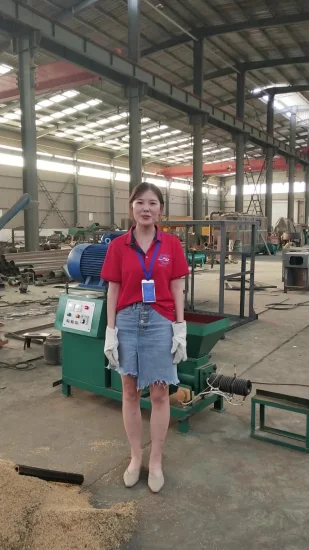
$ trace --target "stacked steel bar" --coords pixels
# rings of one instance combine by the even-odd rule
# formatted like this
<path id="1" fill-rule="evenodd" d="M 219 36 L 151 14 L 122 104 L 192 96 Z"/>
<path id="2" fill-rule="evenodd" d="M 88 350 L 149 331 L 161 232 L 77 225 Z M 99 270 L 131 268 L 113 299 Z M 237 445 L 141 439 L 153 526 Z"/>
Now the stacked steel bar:
<path id="1" fill-rule="evenodd" d="M 0 273 L 6 276 L 15 276 L 23 272 L 28 272 L 33 273 L 36 279 L 41 277 L 51 279 L 60 277 L 62 268 L 67 263 L 67 259 L 71 249 L 67 248 L 67 249 L 33 252 L 12 253 L 4 256 L 0 256 Z"/>

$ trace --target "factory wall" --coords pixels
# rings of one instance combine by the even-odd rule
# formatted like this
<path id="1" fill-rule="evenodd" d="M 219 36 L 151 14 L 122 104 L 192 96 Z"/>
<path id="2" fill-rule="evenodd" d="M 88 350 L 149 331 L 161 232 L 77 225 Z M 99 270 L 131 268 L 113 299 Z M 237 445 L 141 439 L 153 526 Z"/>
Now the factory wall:
<path id="1" fill-rule="evenodd" d="M 59 143 L 51 139 L 44 137 L 38 141 L 38 160 L 49 164 L 48 169 L 39 169 L 39 223 L 43 224 L 40 235 L 50 234 L 54 230 L 61 230 L 65 233 L 65 226 L 51 205 L 50 201 L 41 187 L 45 187 L 51 200 L 55 202 L 69 227 L 73 226 L 74 222 L 73 209 L 73 192 L 74 170 L 72 166 L 74 153 L 74 147 L 70 144 Z M 78 176 L 78 223 L 84 227 L 94 222 L 104 225 L 110 225 L 110 180 L 109 175 L 105 178 L 95 170 L 110 172 L 112 160 L 108 152 L 88 148 L 78 151 L 78 159 L 83 165 L 83 171 Z M 0 139 L 0 216 L 18 199 L 23 192 L 22 179 L 22 166 L 20 137 L 19 133 L 2 129 Z M 115 223 L 120 226 L 123 218 L 128 218 L 129 182 L 115 179 Z M 187 216 L 187 190 L 170 188 L 169 216 Z M 11 239 L 11 228 L 23 227 L 23 213 L 19 213 L 0 233 L 0 240 L 5 241 Z M 124 157 L 114 158 L 114 172 L 124 175 L 124 180 L 128 179 L 128 158 Z M 216 195 L 208 194 L 208 212 L 220 209 L 220 192 Z M 153 163 L 147 163 L 145 178 L 160 171 L 161 165 Z M 220 179 L 212 176 L 207 182 L 211 185 L 219 185 Z M 16 233 L 17 238 L 23 235 L 23 231 Z M 162 187 L 162 191 L 166 201 L 166 190 Z M 192 216 L 192 192 L 191 194 L 191 212 Z M 215 192 L 212 186 L 211 193 Z M 206 207 L 202 212 L 206 213 Z"/>
<path id="2" fill-rule="evenodd" d="M 296 171 L 295 180 L 295 189 L 294 216 L 294 220 L 300 223 L 304 223 L 304 191 L 297 192 L 298 182 L 304 182 L 304 175 L 303 171 Z M 287 217 L 287 204 L 288 196 L 287 192 L 274 192 L 272 196 L 273 200 L 273 209 L 272 218 L 273 224 L 274 226 L 280 217 Z M 235 184 L 235 176 L 231 177 L 225 178 L 225 193 L 224 206 L 225 212 L 230 212 L 235 210 L 235 196 L 231 193 L 231 189 Z M 285 184 L 288 180 L 287 172 L 274 172 L 273 179 L 274 184 Z M 250 194 L 244 194 L 244 212 L 247 212 L 251 198 Z M 261 200 L 263 209 L 265 212 L 265 195 L 262 195 Z M 245 184 L 252 184 L 253 180 L 250 176 L 247 181 L 245 178 Z M 257 181 L 258 174 L 254 174 L 254 181 Z M 282 186 L 282 190 L 286 190 L 286 186 Z M 280 187 L 277 186 L 277 190 L 281 191 Z M 260 177 L 260 181 L 265 182 L 265 177 L 262 181 Z"/>
<path id="3" fill-rule="evenodd" d="M 40 186 L 44 185 L 52 201 L 56 201 L 57 206 L 65 219 L 69 227 L 74 225 L 73 212 L 73 183 L 74 177 L 72 173 L 62 173 L 46 170 L 39 170 L 39 220 L 41 225 L 44 220 L 40 235 L 50 234 L 54 230 L 65 230 L 64 225 L 57 213 L 51 206 L 50 201 Z M 78 175 L 78 221 L 80 225 L 87 226 L 94 222 L 109 226 L 110 222 L 110 179 Z M 23 194 L 22 181 L 22 167 L 0 165 L 0 216 Z M 120 226 L 122 218 L 128 218 L 129 183 L 125 182 L 115 181 L 115 223 Z M 170 215 L 185 216 L 186 210 L 187 192 L 176 189 L 170 189 Z M 23 227 L 23 213 L 19 213 L 0 233 L 0 240 L 4 241 L 11 238 L 11 228 Z"/>

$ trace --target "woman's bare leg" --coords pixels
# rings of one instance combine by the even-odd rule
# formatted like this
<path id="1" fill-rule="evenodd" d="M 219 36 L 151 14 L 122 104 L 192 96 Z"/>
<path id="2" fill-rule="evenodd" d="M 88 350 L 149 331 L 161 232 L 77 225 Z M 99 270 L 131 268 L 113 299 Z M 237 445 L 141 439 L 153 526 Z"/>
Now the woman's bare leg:
<path id="1" fill-rule="evenodd" d="M 150 394 L 152 405 L 151 421 L 150 425 L 151 437 L 151 450 L 149 466 L 149 472 L 157 476 L 161 474 L 162 470 L 162 458 L 163 448 L 169 426 L 170 416 L 169 387 L 159 383 L 150 386 Z"/>
<path id="2" fill-rule="evenodd" d="M 142 433 L 142 420 L 140 406 L 140 391 L 138 391 L 136 386 L 137 378 L 129 375 L 122 375 L 123 401 L 122 406 L 123 416 L 123 420 L 126 433 L 131 449 L 131 461 L 127 471 L 131 472 L 140 469 L 142 461 L 142 449 L 141 445 Z"/>

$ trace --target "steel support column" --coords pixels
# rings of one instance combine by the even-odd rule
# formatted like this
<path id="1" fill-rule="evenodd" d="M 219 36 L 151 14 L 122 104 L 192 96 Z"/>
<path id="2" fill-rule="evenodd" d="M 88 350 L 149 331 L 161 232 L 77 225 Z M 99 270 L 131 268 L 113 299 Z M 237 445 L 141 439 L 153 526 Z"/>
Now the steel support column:
<path id="1" fill-rule="evenodd" d="M 73 225 L 76 227 L 78 223 L 78 214 L 79 210 L 78 197 L 78 173 L 77 156 L 77 152 L 75 152 L 73 156 L 74 173 L 73 180 Z"/>
<path id="2" fill-rule="evenodd" d="M 167 218 L 169 217 L 170 213 L 170 190 L 171 182 L 168 178 L 167 183 L 166 189 L 165 204 L 165 214 Z"/>
<path id="3" fill-rule="evenodd" d="M 209 190 L 206 189 L 204 205 L 204 215 L 207 216 L 209 212 Z"/>
<path id="4" fill-rule="evenodd" d="M 266 150 L 266 184 L 265 207 L 265 215 L 267 218 L 267 226 L 268 232 L 271 232 L 272 224 L 272 196 L 273 174 L 273 161 L 274 151 L 272 147 L 268 147 Z M 267 133 L 273 137 L 274 125 L 274 95 L 270 95 L 268 100 L 267 109 Z"/>
<path id="5" fill-rule="evenodd" d="M 129 189 L 131 194 L 135 186 L 142 182 L 142 163 L 141 124 L 141 118 L 140 99 L 141 89 L 138 84 L 130 84 L 128 88 L 129 112 L 129 157 L 130 179 Z M 140 0 L 128 0 L 128 56 L 134 63 L 139 63 L 140 57 Z"/>
<path id="6" fill-rule="evenodd" d="M 235 201 L 235 211 L 240 213 L 243 212 L 243 202 L 244 180 L 244 165 L 245 143 L 244 135 L 239 133 L 235 135 L 236 153 L 236 175 L 235 182 L 236 186 Z M 237 73 L 237 87 L 236 110 L 236 116 L 242 119 L 244 118 L 245 102 L 245 74 L 244 70 Z"/>
<path id="7" fill-rule="evenodd" d="M 111 155 L 110 160 L 110 212 L 110 222 L 111 226 L 115 225 L 115 174 L 114 159 L 114 155 Z"/>
<path id="8" fill-rule="evenodd" d="M 305 216 L 304 223 L 307 224 L 309 223 L 309 166 L 306 166 L 304 171 L 305 175 Z"/>
<path id="9" fill-rule="evenodd" d="M 188 182 L 187 198 L 186 205 L 186 215 L 189 216 L 191 215 L 191 182 Z"/>
<path id="10" fill-rule="evenodd" d="M 196 115 L 192 117 L 193 129 L 193 219 L 197 220 L 201 220 L 203 216 L 203 194 L 202 190 L 203 184 L 203 133 L 204 117 L 201 115 Z M 203 84 L 204 62 L 204 40 L 202 39 L 194 42 L 193 58 L 193 92 L 196 96 L 203 97 Z M 197 226 L 195 229 L 197 233 L 201 233 L 201 226 Z"/>
<path id="11" fill-rule="evenodd" d="M 38 190 L 37 157 L 35 99 L 35 66 L 34 61 L 35 39 L 35 33 L 18 37 L 16 44 L 19 62 L 19 82 L 20 98 L 21 120 L 21 137 L 24 163 L 23 168 L 23 192 L 31 194 L 32 202 L 30 208 L 24 210 L 25 251 L 35 251 L 39 249 L 39 215 Z"/>
<path id="12" fill-rule="evenodd" d="M 203 182 L 205 187 L 204 200 L 204 216 L 206 216 L 208 215 L 209 205 L 209 188 L 207 184 L 208 177 L 206 176 L 204 177 L 203 178 Z"/>
<path id="13" fill-rule="evenodd" d="M 289 178 L 288 206 L 287 217 L 293 221 L 294 221 L 294 194 L 295 172 L 295 164 L 296 166 L 295 158 L 290 157 L 289 162 L 289 168 L 288 172 Z M 291 114 L 290 121 L 290 148 L 295 148 L 296 140 L 296 107 L 293 107 Z"/>

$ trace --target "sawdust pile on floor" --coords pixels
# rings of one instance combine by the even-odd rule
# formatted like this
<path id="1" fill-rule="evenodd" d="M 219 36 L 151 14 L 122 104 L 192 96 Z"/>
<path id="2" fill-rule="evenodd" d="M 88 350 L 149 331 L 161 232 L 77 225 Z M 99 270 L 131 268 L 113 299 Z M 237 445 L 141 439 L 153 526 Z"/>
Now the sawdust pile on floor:
<path id="1" fill-rule="evenodd" d="M 80 488 L 56 483 L 50 483 L 34 478 L 18 475 L 13 464 L 0 460 L 0 516 L 1 520 L 0 539 L 0 550 L 113 550 L 132 536 L 136 526 L 136 509 L 134 503 L 118 504 L 108 509 L 95 509 L 91 507 L 87 495 L 79 492 Z"/>

